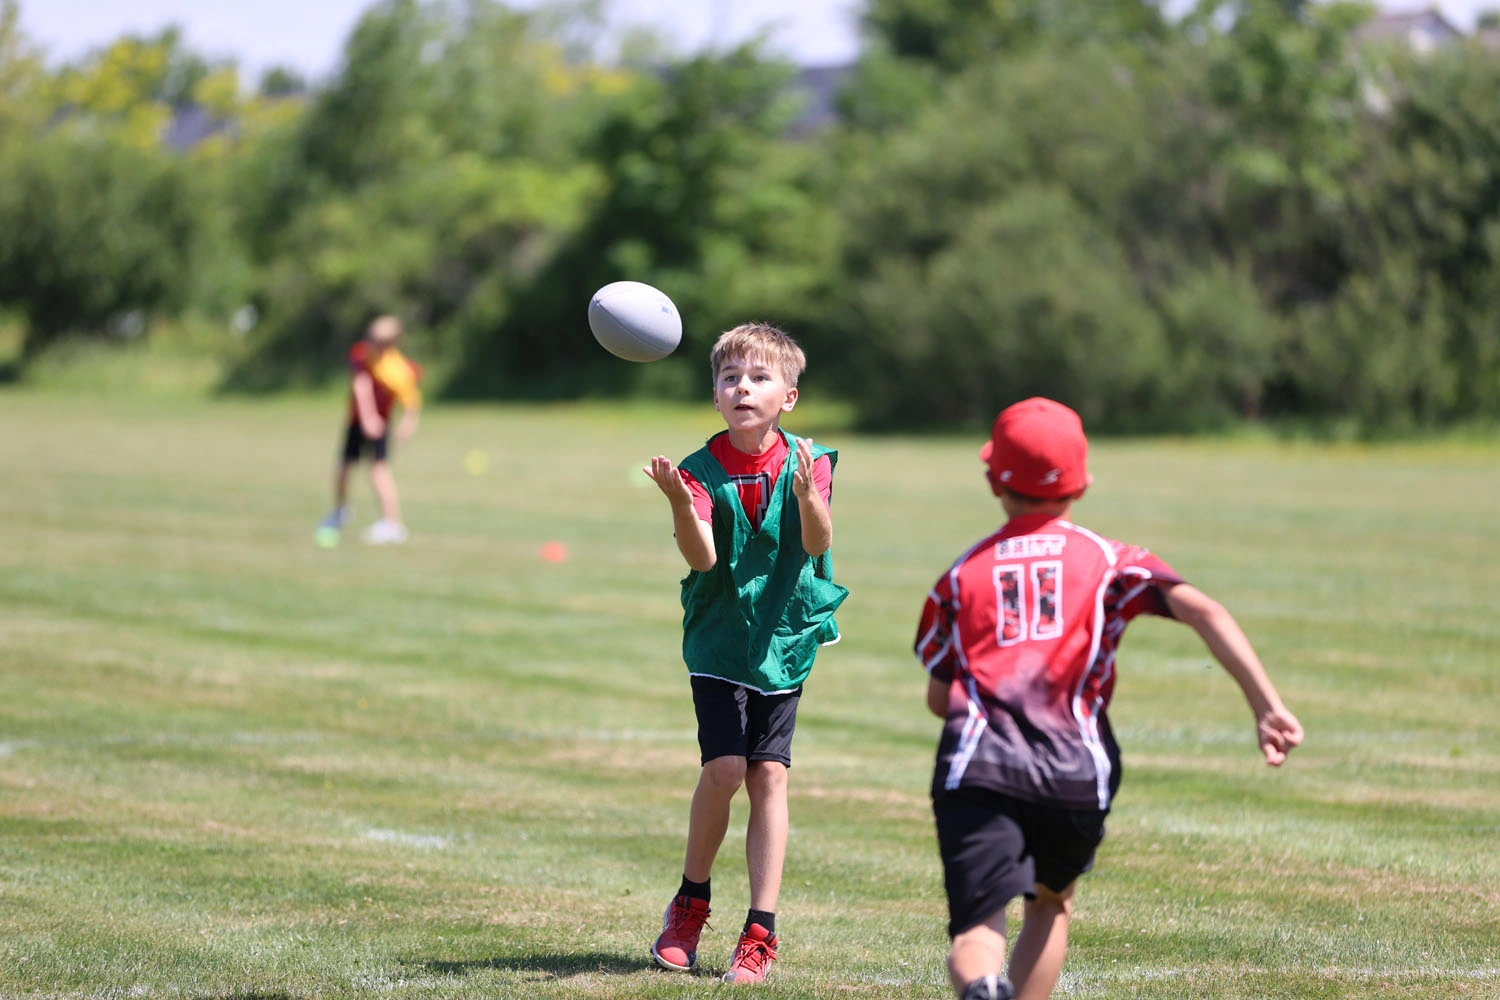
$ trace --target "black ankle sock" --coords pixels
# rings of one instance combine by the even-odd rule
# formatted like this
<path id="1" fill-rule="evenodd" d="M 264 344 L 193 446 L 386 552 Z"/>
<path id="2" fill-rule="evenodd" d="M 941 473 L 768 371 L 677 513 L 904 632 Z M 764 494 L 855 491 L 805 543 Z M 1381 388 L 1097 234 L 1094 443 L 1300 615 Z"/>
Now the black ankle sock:
<path id="1" fill-rule="evenodd" d="M 772 912 L 749 909 L 747 919 L 743 930 L 747 933 L 751 924 L 758 924 L 774 935 L 775 927 L 775 914 Z"/>
<path id="2" fill-rule="evenodd" d="M 710 902 L 710 880 L 706 880 L 700 883 L 691 881 L 684 875 L 679 891 L 679 895 L 701 900 L 705 902 Z"/>

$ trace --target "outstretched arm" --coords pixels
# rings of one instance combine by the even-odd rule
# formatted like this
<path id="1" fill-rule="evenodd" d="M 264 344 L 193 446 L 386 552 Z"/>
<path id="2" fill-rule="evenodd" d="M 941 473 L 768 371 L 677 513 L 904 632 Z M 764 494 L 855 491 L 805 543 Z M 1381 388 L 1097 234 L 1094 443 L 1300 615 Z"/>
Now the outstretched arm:
<path id="1" fill-rule="evenodd" d="M 642 470 L 653 479 L 668 500 L 672 511 L 674 531 L 679 550 L 690 567 L 699 572 L 709 572 L 717 562 L 711 526 L 699 518 L 693 506 L 692 494 L 680 471 L 666 457 L 658 455 L 653 458 L 650 465 Z"/>
<path id="2" fill-rule="evenodd" d="M 1283 704 L 1249 641 L 1231 614 L 1219 603 L 1188 584 L 1175 584 L 1165 591 L 1166 602 L 1174 616 L 1194 629 L 1203 640 L 1215 658 L 1239 685 L 1256 718 L 1258 742 L 1269 765 L 1280 766 L 1292 749 L 1301 743 L 1304 734 L 1301 724 Z"/>
<path id="3" fill-rule="evenodd" d="M 419 423 L 419 409 L 403 407 L 402 417 L 397 425 L 395 432 L 396 440 L 401 443 L 408 441 L 414 435 Z"/>
<path id="4" fill-rule="evenodd" d="M 793 490 L 799 504 L 802 546 L 808 555 L 817 557 L 831 548 L 832 534 L 831 516 L 828 507 L 813 481 L 814 464 L 810 438 L 801 438 L 798 444 L 798 467 L 794 475 Z"/>

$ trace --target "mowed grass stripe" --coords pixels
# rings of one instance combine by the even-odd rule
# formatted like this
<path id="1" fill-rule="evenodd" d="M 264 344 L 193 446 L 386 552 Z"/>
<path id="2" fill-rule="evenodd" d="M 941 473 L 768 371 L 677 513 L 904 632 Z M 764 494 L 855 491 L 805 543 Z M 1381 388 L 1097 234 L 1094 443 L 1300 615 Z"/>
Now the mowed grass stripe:
<path id="1" fill-rule="evenodd" d="M 678 558 L 662 502 L 634 470 L 652 454 L 684 455 L 715 428 L 712 411 L 641 407 L 435 408 L 396 463 L 414 539 L 401 549 L 314 548 L 310 529 L 326 507 L 339 401 L 169 402 L 0 394 L 0 995 L 216 997 L 695 997 L 722 992 L 711 978 L 660 975 L 645 954 L 677 876 L 697 756 L 691 705 L 679 657 Z M 1280 773 L 1257 763 L 1248 711 L 1188 631 L 1161 621 L 1134 625 L 1122 651 L 1114 719 L 1126 752 L 1126 780 L 1096 872 L 1084 879 L 1063 995 L 1081 997 L 1490 997 L 1500 990 L 1499 742 L 1495 734 L 1499 451 L 1473 446 L 1320 447 L 1256 442 L 1098 441 L 1082 523 L 1152 548 L 1236 612 L 1309 730 L 1309 742 Z M 944 910 L 926 797 L 936 727 L 921 705 L 923 678 L 907 652 L 920 599 L 947 562 L 999 521 L 969 438 L 865 439 L 816 426 L 817 437 L 841 450 L 834 504 L 838 574 L 854 593 L 840 616 L 846 639 L 821 657 L 802 707 L 792 782 L 792 840 L 778 926 L 786 944 L 766 996 L 943 997 Z M 715 873 L 715 917 L 702 954 L 708 972 L 723 970 L 745 902 L 742 805 Z M 479 448 L 490 458 L 485 475 L 468 475 L 463 457 Z M 564 564 L 537 558 L 548 540 L 568 546 Z M 360 525 L 372 509 L 359 483 Z"/>

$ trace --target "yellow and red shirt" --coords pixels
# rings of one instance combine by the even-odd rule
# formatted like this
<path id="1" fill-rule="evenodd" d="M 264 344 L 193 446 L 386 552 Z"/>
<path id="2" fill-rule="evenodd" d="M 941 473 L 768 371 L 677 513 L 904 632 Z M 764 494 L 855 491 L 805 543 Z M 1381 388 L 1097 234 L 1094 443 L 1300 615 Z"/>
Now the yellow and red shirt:
<path id="1" fill-rule="evenodd" d="M 366 340 L 361 340 L 350 349 L 348 360 L 351 373 L 367 372 L 371 376 L 377 410 L 381 418 L 388 418 L 395 403 L 399 402 L 406 410 L 414 410 L 420 407 L 422 398 L 418 385 L 422 375 L 422 367 L 405 357 L 394 345 L 379 349 Z M 350 419 L 358 419 L 357 405 L 351 390 L 350 401 Z"/>

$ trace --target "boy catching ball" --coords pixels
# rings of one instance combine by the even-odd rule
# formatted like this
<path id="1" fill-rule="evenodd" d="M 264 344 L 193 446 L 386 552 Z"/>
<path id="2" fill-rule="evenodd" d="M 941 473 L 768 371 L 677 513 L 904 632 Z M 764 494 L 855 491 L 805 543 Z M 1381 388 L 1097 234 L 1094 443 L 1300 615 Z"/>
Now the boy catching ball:
<path id="1" fill-rule="evenodd" d="M 1120 777 L 1120 757 L 1106 713 L 1114 685 L 1116 649 L 1127 624 L 1140 613 L 1172 618 L 1191 626 L 1242 690 L 1255 717 L 1257 738 L 1268 765 L 1279 766 L 1304 737 L 1301 725 L 1283 703 L 1232 615 L 1148 551 L 1100 536 L 1068 521 L 1072 505 L 1088 488 L 1087 443 L 1078 414 L 1052 399 L 1032 398 L 1002 410 L 981 453 L 990 485 L 1010 520 L 969 549 L 937 580 L 922 610 L 914 651 L 930 674 L 927 707 L 945 720 L 931 789 L 949 908 L 949 977 L 960 1000 L 1040 1000 L 1051 995 L 1065 960 L 1075 879 L 1090 869 Z M 1006 905 L 1024 895 L 1024 924 L 1006 965 Z"/>
<path id="2" fill-rule="evenodd" d="M 670 503 L 677 545 L 691 570 L 681 586 L 684 615 L 683 651 L 692 688 L 702 767 L 692 801 L 683 878 L 650 952 L 658 967 L 685 972 L 696 965 L 700 933 L 710 912 L 710 871 L 727 831 L 732 799 L 743 783 L 751 802 L 745 843 L 750 885 L 750 908 L 724 980 L 741 983 L 762 981 L 778 951 L 775 916 L 788 834 L 787 773 L 798 702 L 818 648 L 839 638 L 833 615 L 848 593 L 832 581 L 830 500 L 836 452 L 780 430 L 781 415 L 794 409 L 806 357 L 793 340 L 776 327 L 752 323 L 722 334 L 711 351 L 715 406 L 727 427 L 675 468 L 665 456 L 654 457 L 647 471 Z"/>

